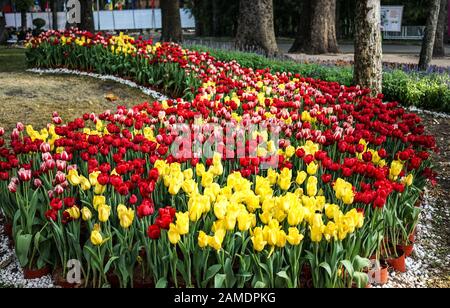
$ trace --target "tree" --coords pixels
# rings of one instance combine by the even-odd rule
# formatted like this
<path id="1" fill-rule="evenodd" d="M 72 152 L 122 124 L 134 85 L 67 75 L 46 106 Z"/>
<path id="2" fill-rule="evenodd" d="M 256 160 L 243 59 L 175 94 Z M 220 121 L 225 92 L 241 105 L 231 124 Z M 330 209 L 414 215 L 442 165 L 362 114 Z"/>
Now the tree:
<path id="1" fill-rule="evenodd" d="M 440 8 L 438 22 L 436 31 L 435 44 L 434 42 L 433 55 L 435 57 L 444 57 L 445 55 L 445 37 L 447 18 L 448 18 L 447 13 L 447 9 L 448 11 L 447 5 L 448 1 L 446 0 L 441 0 L 440 3 Z"/>
<path id="2" fill-rule="evenodd" d="M 16 9 L 21 13 L 21 29 L 24 31 L 26 31 L 28 27 L 27 24 L 27 12 L 34 2 L 33 0 L 15 0 Z"/>
<path id="3" fill-rule="evenodd" d="M 4 14 L 1 10 L 0 12 L 0 44 L 4 44 L 7 39 L 6 26 L 6 19 Z"/>
<path id="4" fill-rule="evenodd" d="M 182 32 L 180 11 L 179 2 L 178 0 L 161 0 L 162 24 L 162 32 L 161 41 L 181 43 L 182 39 Z"/>
<path id="5" fill-rule="evenodd" d="M 336 0 L 303 0 L 303 6 L 302 13 L 299 20 L 298 34 L 294 43 L 289 52 L 302 52 L 312 54 L 334 53 L 338 52 L 338 47 L 336 35 Z"/>
<path id="6" fill-rule="evenodd" d="M 419 69 L 425 71 L 429 66 L 431 62 L 433 53 L 433 49 L 436 36 L 436 32 L 439 16 L 440 4 L 441 0 L 429 0 L 428 8 L 430 8 L 426 26 L 422 44 L 421 53 L 420 51 Z"/>
<path id="7" fill-rule="evenodd" d="M 273 0 L 241 0 L 239 8 L 238 27 L 235 42 L 235 46 L 237 49 L 249 51 L 262 51 L 267 56 L 271 57 L 278 54 L 278 48 L 275 36 L 273 10 Z"/>
<path id="8" fill-rule="evenodd" d="M 52 12 L 52 29 L 54 30 L 58 30 L 58 20 L 57 16 L 58 8 L 58 0 L 50 0 L 50 8 Z"/>
<path id="9" fill-rule="evenodd" d="M 93 4 L 93 0 L 80 0 L 81 10 L 81 22 L 78 26 L 81 30 L 85 30 L 90 32 L 94 32 L 95 31 L 93 15 L 93 8 L 92 10 Z"/>
<path id="10" fill-rule="evenodd" d="M 380 0 L 357 0 L 355 8 L 355 44 L 354 67 L 354 82 L 364 88 L 368 88 L 372 89 L 372 94 L 375 95 L 382 92 L 382 47 L 380 23 Z"/>

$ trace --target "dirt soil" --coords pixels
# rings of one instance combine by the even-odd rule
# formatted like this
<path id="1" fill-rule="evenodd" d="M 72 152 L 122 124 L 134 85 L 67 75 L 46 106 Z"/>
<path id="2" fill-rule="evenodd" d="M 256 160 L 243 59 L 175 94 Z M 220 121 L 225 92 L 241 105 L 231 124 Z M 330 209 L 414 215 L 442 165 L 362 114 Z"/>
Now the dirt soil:
<path id="1" fill-rule="evenodd" d="M 109 109 L 115 110 L 118 105 L 132 106 L 152 99 L 139 90 L 111 81 L 102 81 L 89 77 L 83 77 L 64 75 L 42 75 L 24 72 L 14 72 L 8 73 L 0 72 L 0 127 L 4 127 L 9 134 L 15 126 L 18 121 L 33 125 L 35 129 L 45 127 L 51 120 L 53 111 L 57 111 L 64 121 L 70 121 L 86 112 L 98 113 Z M 114 94 L 119 100 L 112 102 L 104 97 L 109 94 Z"/>

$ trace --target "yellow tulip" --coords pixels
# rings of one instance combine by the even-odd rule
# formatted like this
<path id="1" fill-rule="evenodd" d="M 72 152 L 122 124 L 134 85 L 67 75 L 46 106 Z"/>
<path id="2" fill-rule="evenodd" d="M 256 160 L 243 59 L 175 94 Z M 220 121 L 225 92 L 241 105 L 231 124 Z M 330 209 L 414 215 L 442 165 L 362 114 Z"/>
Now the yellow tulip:
<path id="1" fill-rule="evenodd" d="M 228 201 L 224 200 L 214 204 L 214 215 L 215 215 L 217 219 L 221 220 L 224 219 L 225 216 L 227 211 Z"/>
<path id="2" fill-rule="evenodd" d="M 280 230 L 276 233 L 277 237 L 276 246 L 280 248 L 281 248 L 285 247 L 287 238 L 286 239 L 286 234 L 284 230 Z"/>
<path id="3" fill-rule="evenodd" d="M 96 186 L 98 183 L 97 178 L 98 180 L 98 176 L 102 173 L 100 171 L 96 171 L 89 174 L 89 179 L 90 183 L 92 186 Z"/>
<path id="4" fill-rule="evenodd" d="M 178 212 L 177 214 L 176 212 L 176 227 L 178 231 L 179 235 L 184 235 L 189 233 L 189 212 L 182 213 Z"/>
<path id="5" fill-rule="evenodd" d="M 304 236 L 301 234 L 300 234 L 298 229 L 293 227 L 290 227 L 288 230 L 288 234 L 286 237 L 286 239 L 290 245 L 295 246 L 299 245 L 302 240 L 303 240 Z"/>
<path id="6" fill-rule="evenodd" d="M 291 145 L 287 147 L 285 151 L 285 153 L 286 157 L 290 158 L 291 157 L 295 154 L 296 150 L 293 146 L 291 146 Z"/>
<path id="7" fill-rule="evenodd" d="M 97 211 L 98 211 L 98 215 L 99 221 L 103 222 L 107 222 L 109 218 L 111 210 L 111 207 L 105 204 L 101 204 L 100 206 L 99 204 Z"/>
<path id="8" fill-rule="evenodd" d="M 94 186 L 94 193 L 98 195 L 99 195 L 103 194 L 106 190 L 106 185 L 104 186 L 98 183 Z"/>
<path id="9" fill-rule="evenodd" d="M 183 175 L 185 179 L 185 180 L 189 180 L 193 178 L 193 171 L 190 167 L 189 169 L 187 169 L 183 171 Z"/>
<path id="10" fill-rule="evenodd" d="M 209 238 L 209 237 L 205 232 L 201 231 L 199 233 L 198 239 L 198 243 L 200 248 L 204 248 L 208 246 Z"/>
<path id="11" fill-rule="evenodd" d="M 278 173 L 274 170 L 270 168 L 268 171 L 267 179 L 268 179 L 271 185 L 275 185 L 273 184 L 277 183 Z"/>
<path id="12" fill-rule="evenodd" d="M 251 226 L 253 221 L 254 215 L 255 214 L 243 213 L 242 215 L 242 213 L 237 217 L 238 225 L 238 229 L 241 231 L 248 231 Z"/>
<path id="13" fill-rule="evenodd" d="M 94 196 L 93 201 L 93 205 L 95 210 L 97 210 L 99 205 L 101 205 L 106 204 L 106 200 L 105 196 Z"/>
<path id="14" fill-rule="evenodd" d="M 335 223 L 331 221 L 329 221 L 325 227 L 324 230 L 323 235 L 324 235 L 326 240 L 329 241 L 332 239 L 336 240 L 338 231 L 337 227 Z"/>
<path id="15" fill-rule="evenodd" d="M 206 171 L 205 167 L 202 163 L 198 163 L 196 166 L 196 174 L 198 177 L 202 177 L 203 175 Z"/>
<path id="16" fill-rule="evenodd" d="M 317 173 L 318 165 L 316 163 L 312 162 L 309 165 L 308 163 L 307 169 L 307 173 L 310 175 L 315 175 Z"/>
<path id="17" fill-rule="evenodd" d="M 88 209 L 90 208 L 85 207 L 84 206 L 81 210 L 82 219 L 85 221 L 87 221 L 91 219 L 92 218 L 92 214 L 90 210 Z"/>
<path id="18" fill-rule="evenodd" d="M 80 176 L 80 182 L 79 184 L 82 190 L 85 191 L 89 190 L 91 188 L 91 184 L 89 180 L 85 177 L 84 176 Z"/>
<path id="19" fill-rule="evenodd" d="M 208 238 L 208 245 L 217 251 L 219 251 L 222 247 L 222 243 L 224 239 L 226 232 L 225 230 L 221 229 L 220 229 L 215 232 L 214 236 Z"/>
<path id="20" fill-rule="evenodd" d="M 126 206 L 122 204 L 120 204 L 117 209 L 118 217 L 122 228 L 127 229 L 132 225 L 134 218 L 135 214 L 134 210 L 126 208 Z"/>
<path id="21" fill-rule="evenodd" d="M 253 230 L 253 234 L 251 238 L 251 242 L 252 240 L 254 250 L 260 252 L 264 249 L 267 244 L 267 241 L 264 240 L 264 237 L 262 229 L 259 227 L 258 227 Z"/>
<path id="22" fill-rule="evenodd" d="M 95 224 L 91 233 L 90 239 L 91 243 L 95 246 L 99 246 L 103 244 L 107 239 L 103 239 L 103 238 L 100 231 L 100 226 L 97 224 Z"/>
<path id="23" fill-rule="evenodd" d="M 70 169 L 68 173 L 67 179 L 72 186 L 78 186 L 80 184 L 81 180 L 79 176 L 78 171 L 74 169 Z"/>
<path id="24" fill-rule="evenodd" d="M 209 172 L 204 172 L 202 176 L 201 183 L 202 186 L 206 188 L 207 187 L 211 185 L 213 183 L 214 177 L 213 173 Z"/>
<path id="25" fill-rule="evenodd" d="M 185 193 L 186 193 L 189 195 L 193 193 L 199 192 L 198 191 L 198 187 L 196 181 L 192 179 L 189 179 L 184 181 L 181 187 Z"/>
<path id="26" fill-rule="evenodd" d="M 80 218 L 80 211 L 78 207 L 76 206 L 74 206 L 66 210 L 66 211 L 70 216 L 72 219 L 76 220 Z"/>
<path id="27" fill-rule="evenodd" d="M 335 204 L 326 204 L 325 207 L 325 213 L 329 220 L 330 219 L 334 219 L 335 215 L 340 212 L 340 211 L 339 207 Z"/>
<path id="28" fill-rule="evenodd" d="M 314 176 L 310 176 L 307 181 L 307 192 L 308 196 L 312 197 L 316 195 L 317 193 L 317 178 Z"/>
<path id="29" fill-rule="evenodd" d="M 175 225 L 176 224 L 171 223 L 170 226 L 168 233 L 168 237 L 170 242 L 171 243 L 175 245 L 176 244 L 180 241 L 181 238 L 177 228 Z"/>
<path id="30" fill-rule="evenodd" d="M 391 162 L 390 174 L 393 178 L 394 177 L 398 176 L 401 172 L 403 168 L 403 163 L 401 161 L 395 160 Z"/>
<path id="31" fill-rule="evenodd" d="M 302 223 L 303 219 L 304 219 L 305 213 L 304 208 L 300 205 L 296 204 L 298 205 L 293 206 L 288 213 L 288 224 L 291 226 L 296 226 Z"/>
<path id="32" fill-rule="evenodd" d="M 307 177 L 307 173 L 305 171 L 301 171 L 297 173 L 296 182 L 297 184 L 301 185 L 303 184 Z"/>
<path id="33" fill-rule="evenodd" d="M 236 223 L 236 219 L 237 217 L 235 215 L 227 214 L 224 219 L 225 226 L 226 230 L 234 230 Z"/>

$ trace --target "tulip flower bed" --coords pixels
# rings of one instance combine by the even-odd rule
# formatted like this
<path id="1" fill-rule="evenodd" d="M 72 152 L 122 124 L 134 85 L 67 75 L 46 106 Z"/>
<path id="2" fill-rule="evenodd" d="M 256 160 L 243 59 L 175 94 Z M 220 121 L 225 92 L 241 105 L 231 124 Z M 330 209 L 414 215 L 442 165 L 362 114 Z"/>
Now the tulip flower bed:
<path id="1" fill-rule="evenodd" d="M 83 285 L 97 287 L 107 284 L 122 286 L 230 287 L 366 287 L 371 272 L 369 259 L 384 260 L 395 266 L 411 245 L 420 210 L 416 205 L 428 180 L 435 180 L 429 156 L 436 149 L 434 137 L 425 135 L 420 118 L 393 103 L 383 103 L 381 95 L 376 99 L 368 96 L 370 90 L 343 86 L 286 73 L 272 73 L 242 67 L 235 62 L 221 62 L 205 53 L 193 52 L 174 44 L 156 44 L 122 35 L 107 37 L 73 30 L 62 33 L 51 31 L 29 41 L 28 59 L 31 66 L 43 68 L 64 68 L 119 75 L 142 84 L 154 86 L 177 99 L 142 104 L 130 109 L 122 107 L 96 115 L 87 113 L 81 118 L 65 124 L 56 112 L 47 128 L 38 129 L 18 123 L 12 133 L 8 147 L 0 138 L 1 208 L 10 228 L 21 267 L 28 270 L 46 269 L 49 265 L 65 277 L 71 259 L 80 261 Z"/>

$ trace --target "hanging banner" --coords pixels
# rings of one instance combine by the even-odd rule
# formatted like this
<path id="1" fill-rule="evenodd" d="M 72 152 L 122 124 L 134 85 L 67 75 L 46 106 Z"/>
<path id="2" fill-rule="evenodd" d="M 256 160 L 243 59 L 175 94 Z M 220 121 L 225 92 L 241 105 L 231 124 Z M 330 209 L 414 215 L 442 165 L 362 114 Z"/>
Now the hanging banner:
<path id="1" fill-rule="evenodd" d="M 402 6 L 381 6 L 381 25 L 382 31 L 389 32 L 401 32 L 401 31 L 403 12 L 404 7 Z"/>

